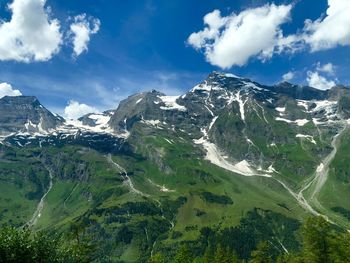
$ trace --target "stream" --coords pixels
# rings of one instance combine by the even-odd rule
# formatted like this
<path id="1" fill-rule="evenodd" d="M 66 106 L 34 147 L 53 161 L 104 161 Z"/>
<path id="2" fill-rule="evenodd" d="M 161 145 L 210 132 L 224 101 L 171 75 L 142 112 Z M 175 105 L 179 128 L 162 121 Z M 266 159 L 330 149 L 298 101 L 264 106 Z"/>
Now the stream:
<path id="1" fill-rule="evenodd" d="M 36 225 L 36 224 L 38 220 L 41 216 L 45 205 L 45 199 L 51 190 L 53 186 L 53 178 L 52 171 L 48 170 L 50 179 L 49 186 L 48 190 L 47 190 L 40 200 L 35 211 L 32 216 L 32 218 L 23 226 L 26 226 L 30 228 Z"/>

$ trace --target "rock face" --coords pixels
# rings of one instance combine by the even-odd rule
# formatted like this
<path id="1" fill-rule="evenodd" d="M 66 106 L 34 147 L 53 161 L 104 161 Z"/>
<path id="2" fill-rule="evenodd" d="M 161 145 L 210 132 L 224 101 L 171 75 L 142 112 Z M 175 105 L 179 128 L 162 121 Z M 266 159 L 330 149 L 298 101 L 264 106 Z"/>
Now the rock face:
<path id="1" fill-rule="evenodd" d="M 120 103 L 114 114 L 112 116 L 108 124 L 117 132 L 122 132 L 131 128 L 135 122 L 140 121 L 145 118 L 159 119 L 163 117 L 163 112 L 156 106 L 160 96 L 166 96 L 159 92 L 153 90 L 153 91 L 133 95 L 122 101 Z"/>
<path id="2" fill-rule="evenodd" d="M 40 104 L 36 97 L 28 96 L 24 96 L 12 97 L 6 96 L 0 99 L 0 135 L 5 135 L 10 134 L 16 132 L 27 132 L 32 133 L 39 132 L 44 133 L 56 128 L 64 123 L 64 119 L 58 116 L 56 116 L 49 111 Z"/>

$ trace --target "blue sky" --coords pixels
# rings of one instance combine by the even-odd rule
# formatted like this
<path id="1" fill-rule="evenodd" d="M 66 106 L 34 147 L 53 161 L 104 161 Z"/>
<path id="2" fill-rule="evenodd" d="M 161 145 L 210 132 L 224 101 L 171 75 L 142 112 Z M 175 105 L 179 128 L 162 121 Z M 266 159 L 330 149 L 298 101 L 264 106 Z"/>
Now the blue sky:
<path id="1" fill-rule="evenodd" d="M 70 99 L 102 110 L 116 108 L 120 100 L 133 93 L 153 89 L 159 90 L 170 95 L 174 95 L 183 93 L 202 80 L 213 70 L 220 70 L 247 77 L 264 84 L 273 84 L 281 81 L 284 74 L 291 73 L 284 78 L 298 84 L 308 84 L 315 76 L 314 83 L 318 83 L 320 76 L 329 82 L 350 84 L 350 45 L 346 44 L 348 34 L 341 40 L 333 39 L 330 47 L 311 50 L 316 44 L 305 39 L 316 32 L 316 20 L 321 21 L 327 16 L 326 12 L 329 7 L 331 1 L 339 1 L 348 4 L 349 0 L 324 0 L 276 1 L 272 2 L 259 0 L 180 0 L 172 1 L 150 0 L 85 0 L 63 1 L 46 0 L 44 12 L 49 21 L 51 33 L 62 33 L 59 48 L 54 51 L 43 54 L 44 44 L 35 42 L 38 47 L 16 57 L 6 54 L 14 45 L 0 43 L 0 82 L 6 82 L 23 94 L 37 96 L 45 106 L 54 111 L 62 114 Z M 213 39 L 206 39 L 204 44 L 196 49 L 188 40 L 190 34 L 204 30 L 203 18 L 207 14 L 219 9 L 223 18 L 231 18 L 235 15 L 265 7 L 270 10 L 272 3 L 276 6 L 290 6 L 290 12 L 284 21 L 276 26 L 282 31 L 284 36 L 294 35 L 303 46 L 300 50 L 275 52 L 267 58 L 260 59 L 260 55 L 251 55 L 243 65 L 234 64 L 223 67 L 220 61 L 222 57 L 214 55 L 218 65 L 207 61 L 204 45 L 209 45 L 213 54 L 217 44 Z M 73 24 L 87 26 L 90 39 L 79 49 L 72 27 Z M 6 6 L 14 1 L 0 0 L 0 17 L 6 22 L 10 22 L 14 11 Z M 28 12 L 31 16 L 40 11 L 37 5 L 21 9 L 21 5 L 41 0 L 14 0 L 18 6 L 18 12 Z M 305 29 L 304 22 L 307 18 L 313 21 L 313 33 L 304 33 Z M 47 37 L 42 31 L 37 37 L 38 41 L 53 45 L 49 35 Z M 217 37 L 223 37 L 223 30 L 228 31 L 233 22 L 225 22 Z M 53 18 L 58 23 L 59 29 L 52 26 Z M 26 35 L 25 41 L 36 41 Z M 339 20 L 342 25 L 350 20 Z M 28 26 L 28 32 L 37 30 Z M 233 49 L 229 56 L 236 56 Z M 256 39 L 256 41 L 265 41 L 265 39 Z"/>

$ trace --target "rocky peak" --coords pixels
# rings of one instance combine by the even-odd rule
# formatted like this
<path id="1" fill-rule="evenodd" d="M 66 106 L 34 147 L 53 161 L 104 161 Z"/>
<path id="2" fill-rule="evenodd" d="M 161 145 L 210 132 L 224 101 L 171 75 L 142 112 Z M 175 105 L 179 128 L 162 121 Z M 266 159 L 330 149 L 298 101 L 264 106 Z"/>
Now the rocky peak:
<path id="1" fill-rule="evenodd" d="M 327 98 L 329 93 L 326 91 L 307 86 L 296 85 L 286 82 L 282 82 L 272 87 L 272 90 L 278 94 L 283 95 L 285 95 L 292 98 L 292 99 L 309 100 L 323 100 Z"/>
<path id="2" fill-rule="evenodd" d="M 6 96 L 0 99 L 0 134 L 3 135 L 16 132 L 26 132 L 30 133 L 39 132 L 43 133 L 56 128 L 64 122 L 64 119 L 60 117 L 53 114 L 41 105 L 37 98 L 32 96 L 20 96 L 12 97 Z"/>
<path id="3" fill-rule="evenodd" d="M 11 107 L 12 109 L 16 109 L 20 110 L 24 108 L 27 109 L 31 110 L 41 106 L 39 105 L 41 105 L 37 98 L 33 96 L 6 96 L 0 99 L 0 106 L 3 107 Z"/>
<path id="4" fill-rule="evenodd" d="M 140 120 L 144 117 L 150 119 L 156 119 L 160 117 L 161 113 L 159 108 L 160 98 L 161 97 L 166 95 L 155 90 L 153 90 L 149 92 L 144 92 L 133 95 L 120 102 L 119 106 L 111 117 L 109 122 L 109 126 L 117 132 L 124 132 L 130 128 L 135 122 Z"/>

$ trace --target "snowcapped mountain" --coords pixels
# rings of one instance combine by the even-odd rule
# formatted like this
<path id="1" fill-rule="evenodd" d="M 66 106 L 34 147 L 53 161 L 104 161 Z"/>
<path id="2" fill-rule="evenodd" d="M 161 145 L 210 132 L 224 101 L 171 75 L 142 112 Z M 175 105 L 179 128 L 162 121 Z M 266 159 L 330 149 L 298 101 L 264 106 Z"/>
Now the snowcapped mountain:
<path id="1" fill-rule="evenodd" d="M 133 95 L 121 102 L 117 110 L 115 110 L 107 124 L 109 128 L 113 130 L 117 136 L 123 134 L 132 135 L 133 126 L 141 124 L 156 129 L 165 129 L 189 138 L 195 145 L 201 145 L 204 149 L 206 158 L 215 164 L 240 174 L 269 176 L 274 170 L 272 164 L 275 156 L 268 153 L 267 148 L 272 148 L 277 144 L 283 144 L 289 142 L 297 143 L 301 140 L 314 143 L 320 129 L 330 130 L 348 119 L 348 114 L 344 100 L 349 97 L 350 91 L 344 87 L 336 87 L 329 91 L 323 91 L 312 88 L 283 83 L 273 86 L 265 86 L 249 80 L 232 75 L 214 72 L 204 81 L 182 96 L 167 96 L 155 91 Z M 288 133 L 283 130 L 288 128 Z"/>
<path id="2" fill-rule="evenodd" d="M 278 231 L 296 223 L 309 214 L 320 215 L 343 229 L 350 229 L 349 213 L 350 179 L 349 161 L 350 137 L 350 88 L 338 86 L 326 91 L 285 83 L 269 86 L 230 74 L 213 72 L 206 79 L 181 96 L 168 96 L 155 90 L 133 95 L 122 101 L 117 108 L 101 113 L 90 113 L 76 120 L 66 120 L 51 113 L 33 97 L 5 97 L 0 100 L 0 187 L 14 189 L 11 193 L 19 194 L 8 200 L 6 191 L 0 193 L 0 205 L 22 207 L 20 215 L 4 211 L 0 223 L 9 218 L 19 226 L 26 223 L 33 227 L 66 229 L 67 222 L 87 222 L 87 227 L 97 238 L 99 244 L 107 244 L 100 249 L 106 256 L 115 253 L 117 258 L 127 251 L 125 244 L 133 244 L 145 258 L 151 254 L 155 247 L 171 247 L 174 243 L 190 240 L 205 233 L 207 228 L 230 227 L 247 215 L 253 213 L 254 230 L 257 217 L 270 225 L 263 240 L 272 236 L 272 245 L 286 249 L 293 249 L 288 231 Z M 40 213 L 31 210 L 37 202 Z M 259 232 L 253 239 L 257 242 L 262 237 Z M 262 217 L 272 213 L 273 217 Z M 43 221 L 37 214 L 43 214 Z M 280 218 L 277 224 L 273 218 Z"/>
<path id="3" fill-rule="evenodd" d="M 213 72 L 206 80 L 193 88 L 182 96 L 168 96 L 156 91 L 146 92 L 133 95 L 121 102 L 117 109 L 107 111 L 103 113 L 92 113 L 84 116 L 77 120 L 65 120 L 61 117 L 53 114 L 43 107 L 35 97 L 5 97 L 0 100 L 0 131 L 3 141 L 8 137 L 13 139 L 19 136 L 30 138 L 39 137 L 62 137 L 73 136 L 77 134 L 102 134 L 126 140 L 132 133 L 133 127 L 140 124 L 159 129 L 166 129 L 184 134 L 190 138 L 197 145 L 201 144 L 206 150 L 209 159 L 209 152 L 220 149 L 238 162 L 249 163 L 250 161 L 262 164 L 263 159 L 254 139 L 257 130 L 263 134 L 265 145 L 274 145 L 292 139 L 284 134 L 277 135 L 272 129 L 271 123 L 279 123 L 288 124 L 294 133 L 293 140 L 304 138 L 314 142 L 314 134 L 302 134 L 303 128 L 312 125 L 316 127 L 325 126 L 345 120 L 350 116 L 350 109 L 349 105 L 350 91 L 345 87 L 336 87 L 328 91 L 323 91 L 308 87 L 297 86 L 286 82 L 273 86 L 262 85 L 253 81 L 230 74 Z M 248 173 L 255 174 L 246 164 Z M 216 154 L 212 152 L 217 158 L 223 159 Z M 235 147 L 240 147 L 240 151 L 236 151 Z"/>
<path id="4" fill-rule="evenodd" d="M 275 174 L 281 174 L 292 177 L 295 183 L 299 182 L 305 173 L 310 173 L 327 155 L 332 145 L 332 138 L 336 138 L 348 125 L 350 114 L 350 89 L 340 86 L 327 91 L 318 90 L 311 87 L 303 87 L 284 82 L 273 86 L 262 85 L 253 81 L 230 74 L 214 72 L 205 80 L 181 96 L 167 96 L 155 90 L 133 95 L 121 102 L 117 109 L 99 113 L 92 113 L 84 116 L 77 120 L 66 120 L 49 112 L 35 97 L 6 97 L 0 100 L 0 130 L 3 142 L 20 146 L 35 145 L 39 146 L 75 143 L 112 152 L 120 150 L 137 136 L 164 131 L 188 141 L 201 151 L 202 158 L 224 169 L 240 175 L 271 177 Z M 302 165 L 289 153 L 283 153 L 278 149 L 278 145 L 294 145 L 295 151 L 315 155 L 309 165 Z"/>

